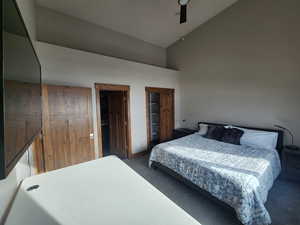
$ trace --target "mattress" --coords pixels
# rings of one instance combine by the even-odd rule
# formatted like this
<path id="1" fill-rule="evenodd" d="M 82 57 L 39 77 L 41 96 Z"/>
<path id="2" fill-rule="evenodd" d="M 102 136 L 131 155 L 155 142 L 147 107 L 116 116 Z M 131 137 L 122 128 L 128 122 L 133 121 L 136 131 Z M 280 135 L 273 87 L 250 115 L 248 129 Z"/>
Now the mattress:
<path id="1" fill-rule="evenodd" d="M 197 134 L 193 134 L 179 139 L 158 145 L 153 148 L 149 162 L 149 166 L 154 161 L 159 163 L 177 173 L 202 189 L 206 190 L 212 195 L 222 201 L 231 206 L 235 211 L 239 220 L 245 225 L 264 225 L 271 224 L 271 219 L 269 214 L 264 205 L 267 199 L 268 193 L 274 182 L 280 173 L 281 169 L 280 159 L 277 150 L 262 149 L 245 146 L 229 144 L 205 138 Z"/>

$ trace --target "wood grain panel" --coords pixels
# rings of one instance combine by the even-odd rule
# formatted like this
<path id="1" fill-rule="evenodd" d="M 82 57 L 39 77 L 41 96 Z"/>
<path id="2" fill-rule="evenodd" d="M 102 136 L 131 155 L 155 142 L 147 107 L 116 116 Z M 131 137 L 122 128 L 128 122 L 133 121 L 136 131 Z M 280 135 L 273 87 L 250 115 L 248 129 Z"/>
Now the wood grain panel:
<path id="1" fill-rule="evenodd" d="M 150 116 L 149 112 L 150 108 L 149 105 L 150 97 L 150 93 L 159 93 L 160 95 L 160 130 L 159 134 L 160 138 L 160 142 L 163 142 L 171 139 L 174 127 L 175 119 L 175 103 L 174 94 L 175 90 L 173 89 L 163 88 L 151 87 L 147 87 L 145 88 L 146 100 L 146 117 L 148 142 L 148 150 L 150 149 L 151 137 L 151 132 L 149 116 Z"/>
<path id="2" fill-rule="evenodd" d="M 89 135 L 93 133 L 91 107 L 91 88 L 72 87 L 43 85 L 43 139 L 45 158 L 45 170 L 48 171 L 65 167 L 95 159 L 94 150 L 94 145 L 93 140 Z"/>
<path id="3" fill-rule="evenodd" d="M 126 148 L 127 148 L 126 139 L 127 139 L 126 134 L 126 120 L 125 116 L 126 116 L 125 110 L 126 112 L 125 97 L 125 93 L 120 91 L 116 91 L 109 94 L 109 114 L 110 142 L 110 152 L 115 155 L 119 156 L 121 158 L 125 158 L 127 157 L 127 153 Z"/>
<path id="4" fill-rule="evenodd" d="M 35 139 L 32 145 L 32 149 L 33 153 L 35 166 L 36 170 L 36 174 L 40 174 L 44 172 L 45 172 L 44 159 L 44 154 L 43 145 L 42 134 L 39 134 Z"/>
<path id="5" fill-rule="evenodd" d="M 172 137 L 174 126 L 174 120 L 173 115 L 174 117 L 173 106 L 173 93 L 171 92 L 162 92 L 160 95 L 160 141 L 163 142 L 170 140 Z"/>
<path id="6" fill-rule="evenodd" d="M 131 88 L 127 85 L 123 85 L 111 84 L 106 84 L 96 83 L 95 86 L 98 90 L 113 91 L 129 91 L 130 89 Z"/>
<path id="7" fill-rule="evenodd" d="M 14 163 L 22 154 L 26 149 L 26 145 L 31 144 L 31 140 L 40 132 L 41 126 L 41 109 L 40 88 L 40 84 L 28 83 L 16 81 L 6 80 L 5 83 L 5 103 L 5 149 L 6 152 L 5 157 L 5 161 L 11 163 L 4 166 L 9 167 L 12 165 L 16 165 Z"/>

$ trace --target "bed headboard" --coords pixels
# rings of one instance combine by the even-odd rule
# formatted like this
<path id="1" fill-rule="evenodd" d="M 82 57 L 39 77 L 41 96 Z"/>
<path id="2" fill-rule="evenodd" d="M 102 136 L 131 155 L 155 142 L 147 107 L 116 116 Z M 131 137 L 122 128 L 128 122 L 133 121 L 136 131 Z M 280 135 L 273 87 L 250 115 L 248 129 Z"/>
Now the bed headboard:
<path id="1" fill-rule="evenodd" d="M 283 142 L 284 136 L 284 132 L 281 130 L 276 129 L 264 128 L 250 127 L 237 125 L 231 124 L 212 123 L 210 122 L 198 122 L 198 126 L 200 123 L 209 124 L 207 125 L 222 126 L 234 126 L 243 128 L 253 130 L 265 131 L 270 132 L 274 132 L 278 133 L 278 138 L 277 145 L 276 149 L 280 154 L 284 146 Z"/>

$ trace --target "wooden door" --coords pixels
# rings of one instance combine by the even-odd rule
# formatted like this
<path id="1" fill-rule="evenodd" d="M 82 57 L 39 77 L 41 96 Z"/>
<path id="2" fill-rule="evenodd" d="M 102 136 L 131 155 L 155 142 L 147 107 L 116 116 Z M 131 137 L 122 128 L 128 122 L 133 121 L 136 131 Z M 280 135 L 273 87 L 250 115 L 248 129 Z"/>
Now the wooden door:
<path id="1" fill-rule="evenodd" d="M 146 87 L 146 110 L 147 114 L 148 144 L 148 150 L 158 143 L 164 142 L 172 139 L 173 132 L 174 126 L 174 89 L 160 88 L 150 87 Z M 157 119 L 154 120 L 152 114 L 157 114 L 157 110 L 153 106 L 153 104 L 159 104 L 159 116 L 157 117 L 160 125 L 157 125 Z M 151 127 L 158 127 L 159 132 L 158 133 L 159 137 L 157 141 L 156 133 L 154 136 Z M 157 98 L 154 103 L 150 96 L 154 94 L 154 93 L 158 95 L 158 100 Z M 155 140 L 153 139 L 155 135 Z"/>
<path id="2" fill-rule="evenodd" d="M 72 87 L 43 85 L 43 141 L 45 164 L 45 170 L 50 171 L 95 159 L 94 153 L 93 132 L 91 108 L 91 88 Z"/>
<path id="3" fill-rule="evenodd" d="M 127 123 L 126 118 L 126 99 L 125 92 L 122 92 L 119 91 L 115 92 L 111 92 L 108 97 L 109 98 L 108 103 L 109 101 L 109 118 L 110 140 L 110 153 L 114 155 L 116 155 L 121 158 L 127 158 L 127 146 L 126 139 L 127 141 L 126 126 Z"/>
<path id="4" fill-rule="evenodd" d="M 174 101 L 174 96 L 172 91 L 164 91 L 160 93 L 160 142 L 169 141 L 172 137 L 174 126 L 174 105 L 173 107 Z"/>

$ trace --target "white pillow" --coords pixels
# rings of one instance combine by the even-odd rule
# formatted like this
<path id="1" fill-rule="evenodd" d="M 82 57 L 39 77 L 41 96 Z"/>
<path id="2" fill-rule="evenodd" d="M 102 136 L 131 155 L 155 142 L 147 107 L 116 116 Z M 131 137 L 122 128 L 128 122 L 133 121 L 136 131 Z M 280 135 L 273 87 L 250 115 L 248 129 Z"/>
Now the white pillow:
<path id="1" fill-rule="evenodd" d="M 197 133 L 198 134 L 202 136 L 206 135 L 208 130 L 208 126 L 209 125 L 205 124 L 200 123 L 199 125 L 199 129 Z"/>
<path id="2" fill-rule="evenodd" d="M 276 149 L 277 145 L 278 137 L 278 133 L 274 132 L 261 131 L 257 130 L 253 130 L 237 127 L 233 127 L 231 128 L 236 128 L 241 130 L 245 132 L 244 133 L 241 138 L 240 141 L 241 145 L 244 145 L 258 148 L 271 149 Z"/>

